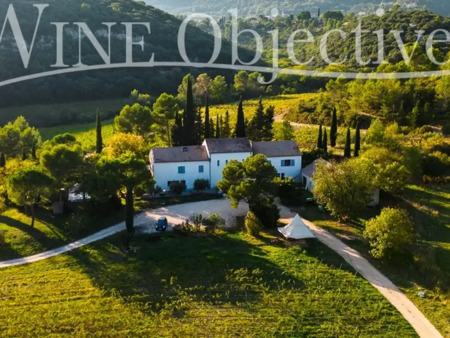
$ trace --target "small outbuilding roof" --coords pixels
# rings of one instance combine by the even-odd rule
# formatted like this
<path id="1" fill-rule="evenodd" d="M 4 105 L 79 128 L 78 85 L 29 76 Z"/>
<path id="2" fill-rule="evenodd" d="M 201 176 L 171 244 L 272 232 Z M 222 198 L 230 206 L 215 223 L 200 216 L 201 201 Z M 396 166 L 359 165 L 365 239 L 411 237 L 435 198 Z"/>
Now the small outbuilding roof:
<path id="1" fill-rule="evenodd" d="M 208 155 L 204 146 L 200 146 L 196 145 L 196 146 L 173 147 L 167 148 L 153 148 L 150 153 L 150 161 L 153 163 L 163 163 L 186 162 L 209 161 Z"/>
<path id="2" fill-rule="evenodd" d="M 289 239 L 301 239 L 316 238 L 316 236 L 305 224 L 298 214 L 294 217 L 294 218 L 287 226 L 278 228 L 278 230 L 285 238 Z"/>
<path id="3" fill-rule="evenodd" d="M 292 141 L 269 141 L 265 142 L 252 142 L 252 145 L 254 154 L 263 154 L 269 157 L 276 157 L 297 156 L 301 156 L 299 148 L 296 142 Z"/>
<path id="4" fill-rule="evenodd" d="M 304 168 L 303 167 L 302 174 L 302 175 L 308 177 L 308 178 L 312 178 L 316 171 L 318 162 L 319 163 L 323 163 L 327 166 L 332 164 L 322 158 L 318 158 L 320 159 L 317 159 L 312 163 Z"/>
<path id="5" fill-rule="evenodd" d="M 248 138 L 234 138 L 230 139 L 222 138 L 220 139 L 206 139 L 205 142 L 207 148 L 210 154 L 225 153 L 252 153 L 252 148 Z"/>

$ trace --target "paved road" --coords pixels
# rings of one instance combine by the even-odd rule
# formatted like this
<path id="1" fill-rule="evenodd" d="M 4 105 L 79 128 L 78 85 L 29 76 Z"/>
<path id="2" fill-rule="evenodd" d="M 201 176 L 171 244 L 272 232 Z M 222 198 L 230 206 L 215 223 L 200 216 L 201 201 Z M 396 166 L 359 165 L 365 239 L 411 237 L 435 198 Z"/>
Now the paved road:
<path id="1" fill-rule="evenodd" d="M 329 247 L 346 260 L 352 267 L 375 287 L 406 319 L 421 337 L 431 338 L 443 337 L 420 311 L 391 281 L 375 268 L 355 250 L 351 248 L 327 231 L 306 220 L 304 221 L 317 236 L 320 241 Z M 228 199 L 217 200 L 185 204 L 171 206 L 150 211 L 137 215 L 135 219 L 135 226 L 140 228 L 147 232 L 152 232 L 153 228 L 149 225 L 153 224 L 159 217 L 167 217 L 169 223 L 175 225 L 181 223 L 194 213 L 200 213 L 207 214 L 218 213 L 225 217 L 228 223 L 233 221 L 237 215 L 246 215 L 248 207 L 242 204 L 238 209 L 231 209 Z M 8 267 L 26 264 L 50 258 L 64 253 L 124 231 L 125 223 L 120 223 L 90 236 L 65 246 L 36 255 L 8 261 L 0 262 L 0 269 Z M 281 218 L 285 221 L 290 221 L 294 216 L 287 208 L 281 207 Z"/>

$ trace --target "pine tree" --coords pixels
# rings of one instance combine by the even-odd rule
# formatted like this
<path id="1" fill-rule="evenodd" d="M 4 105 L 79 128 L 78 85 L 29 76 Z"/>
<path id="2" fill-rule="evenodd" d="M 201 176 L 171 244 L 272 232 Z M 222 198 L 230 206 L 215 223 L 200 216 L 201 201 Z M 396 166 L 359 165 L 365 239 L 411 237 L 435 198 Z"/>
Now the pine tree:
<path id="1" fill-rule="evenodd" d="M 317 142 L 317 147 L 318 149 L 322 149 L 323 136 L 322 131 L 322 125 L 320 125 L 319 130 L 319 132 Z"/>
<path id="2" fill-rule="evenodd" d="M 205 139 L 207 139 L 211 138 L 212 135 L 210 126 L 210 122 L 209 105 L 209 101 L 208 96 L 206 96 L 205 115 L 205 123 L 204 125 L 205 129 L 204 133 Z"/>
<path id="3" fill-rule="evenodd" d="M 344 157 L 349 158 L 351 157 L 351 135 L 350 128 L 348 128 L 347 131 L 346 140 L 345 144 Z"/>
<path id="4" fill-rule="evenodd" d="M 332 119 L 330 133 L 330 144 L 333 148 L 334 147 L 336 146 L 337 132 L 338 132 L 337 125 L 337 115 L 336 108 L 334 108 L 332 116 Z"/>
<path id="5" fill-rule="evenodd" d="M 246 137 L 245 124 L 245 120 L 243 108 L 243 103 L 242 96 L 239 103 L 239 104 L 237 116 L 237 119 L 235 131 L 235 136 L 239 138 L 244 137 Z"/>
<path id="6" fill-rule="evenodd" d="M 216 115 L 216 133 L 215 137 L 218 138 L 222 137 L 221 136 L 220 123 L 219 119 L 219 115 Z"/>
<path id="7" fill-rule="evenodd" d="M 328 151 L 328 139 L 327 130 L 325 127 L 324 131 L 322 145 L 322 147 L 326 154 Z"/>
<path id="8" fill-rule="evenodd" d="M 96 117 L 96 153 L 99 154 L 102 152 L 103 148 L 102 129 L 101 121 L 100 117 L 100 113 L 98 109 L 97 108 Z"/>
<path id="9" fill-rule="evenodd" d="M 5 167 L 6 163 L 6 161 L 4 153 L 1 153 L 0 156 L 0 167 L 3 168 Z"/>
<path id="10" fill-rule="evenodd" d="M 231 132 L 230 121 L 229 111 L 227 110 L 225 114 L 225 119 L 223 127 L 221 131 L 222 137 L 227 138 L 228 138 L 231 136 Z"/>
<path id="11" fill-rule="evenodd" d="M 361 146 L 360 126 L 360 124 L 358 120 L 356 129 L 355 142 L 354 157 L 358 157 Z"/>
<path id="12" fill-rule="evenodd" d="M 194 115 L 194 124 L 193 143 L 189 145 L 199 145 L 203 142 L 204 138 L 204 125 L 203 123 L 200 109 L 197 109 Z"/>
<path id="13" fill-rule="evenodd" d="M 256 141 L 261 141 L 263 137 L 264 129 L 265 116 L 264 112 L 264 108 L 261 97 L 260 99 L 257 108 L 253 116 L 248 125 L 248 135 L 251 140 Z"/>

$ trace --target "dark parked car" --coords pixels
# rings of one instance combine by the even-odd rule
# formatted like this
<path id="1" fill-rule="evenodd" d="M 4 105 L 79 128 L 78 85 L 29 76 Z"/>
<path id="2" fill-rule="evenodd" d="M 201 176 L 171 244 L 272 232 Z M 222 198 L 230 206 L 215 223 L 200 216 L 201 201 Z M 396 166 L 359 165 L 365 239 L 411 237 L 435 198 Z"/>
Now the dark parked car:
<path id="1" fill-rule="evenodd" d="M 168 223 L 167 218 L 163 217 L 159 219 L 158 220 L 155 226 L 155 227 L 157 231 L 165 231 L 167 227 Z"/>

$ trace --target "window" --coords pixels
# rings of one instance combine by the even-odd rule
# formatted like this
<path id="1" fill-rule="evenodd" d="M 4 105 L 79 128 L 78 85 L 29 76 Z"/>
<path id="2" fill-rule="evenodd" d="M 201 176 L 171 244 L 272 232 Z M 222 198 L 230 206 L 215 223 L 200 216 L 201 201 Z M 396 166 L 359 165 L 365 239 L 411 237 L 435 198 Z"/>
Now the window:
<path id="1" fill-rule="evenodd" d="M 183 166 L 179 166 L 178 169 L 178 174 L 185 174 L 185 167 Z"/>
<path id="2" fill-rule="evenodd" d="M 199 165 L 199 173 L 204 173 L 204 166 L 203 165 Z"/>
<path id="3" fill-rule="evenodd" d="M 295 160 L 282 160 L 281 162 L 281 166 L 284 167 L 288 167 L 295 166 Z"/>
<path id="4" fill-rule="evenodd" d="M 220 160 L 217 160 L 217 166 L 220 166 Z"/>

